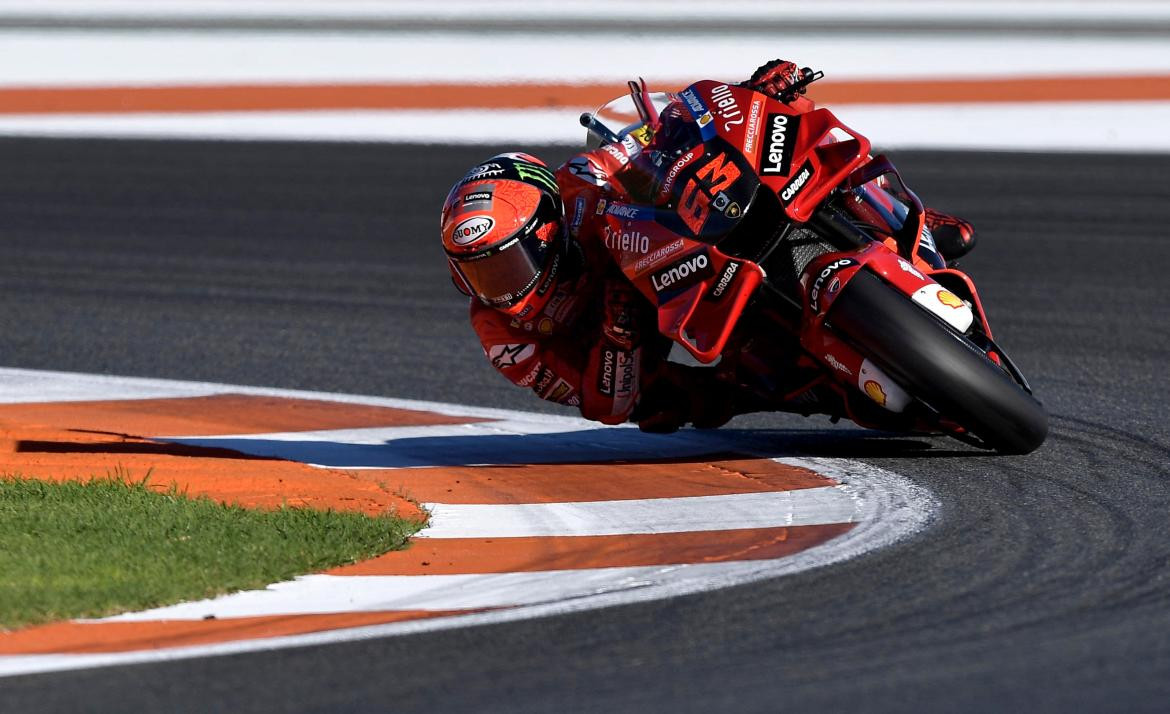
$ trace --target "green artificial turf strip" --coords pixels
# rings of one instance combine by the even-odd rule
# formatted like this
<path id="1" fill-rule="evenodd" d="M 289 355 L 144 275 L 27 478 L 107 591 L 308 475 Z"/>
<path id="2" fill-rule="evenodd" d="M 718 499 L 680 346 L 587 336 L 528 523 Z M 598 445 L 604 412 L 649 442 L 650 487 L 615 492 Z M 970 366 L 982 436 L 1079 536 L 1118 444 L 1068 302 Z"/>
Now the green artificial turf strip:
<path id="1" fill-rule="evenodd" d="M 403 546 L 420 524 L 390 515 L 372 517 L 359 513 L 292 508 L 263 510 L 223 505 L 206 497 L 190 498 L 172 489 L 159 494 L 144 483 L 115 478 L 54 482 L 0 475 L 0 629 L 77 617 L 95 617 L 212 596 L 236 590 L 258 588 L 302 574 L 363 560 Z"/>

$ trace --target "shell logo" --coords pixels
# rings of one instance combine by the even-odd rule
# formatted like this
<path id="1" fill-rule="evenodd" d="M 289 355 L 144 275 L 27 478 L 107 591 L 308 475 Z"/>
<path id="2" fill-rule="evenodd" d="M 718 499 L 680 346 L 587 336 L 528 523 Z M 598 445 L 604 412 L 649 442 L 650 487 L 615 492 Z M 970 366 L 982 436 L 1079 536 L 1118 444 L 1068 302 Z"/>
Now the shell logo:
<path id="1" fill-rule="evenodd" d="M 867 380 L 863 386 L 863 391 L 875 402 L 884 407 L 887 401 L 887 396 L 883 388 L 877 381 L 871 380 Z"/>
<path id="2" fill-rule="evenodd" d="M 955 309 L 959 309 L 965 306 L 965 303 L 956 295 L 946 290 L 940 290 L 936 295 L 938 301 L 944 305 Z"/>

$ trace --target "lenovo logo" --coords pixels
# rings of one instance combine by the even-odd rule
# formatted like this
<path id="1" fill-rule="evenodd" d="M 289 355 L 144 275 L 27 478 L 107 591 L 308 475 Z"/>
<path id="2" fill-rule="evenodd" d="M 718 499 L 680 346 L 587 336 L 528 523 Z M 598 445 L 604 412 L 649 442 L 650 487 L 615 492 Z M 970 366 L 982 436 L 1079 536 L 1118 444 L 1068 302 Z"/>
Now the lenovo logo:
<path id="1" fill-rule="evenodd" d="M 800 116 L 796 115 L 776 114 L 768 114 L 766 123 L 765 148 L 761 156 L 760 174 L 786 176 L 790 171 L 794 145 L 799 129 Z"/>
<path id="2" fill-rule="evenodd" d="M 711 273 L 709 257 L 704 253 L 697 253 L 674 263 L 660 271 L 651 274 L 651 282 L 654 289 L 660 296 L 667 291 L 674 293 L 682 290 L 699 281 Z"/>

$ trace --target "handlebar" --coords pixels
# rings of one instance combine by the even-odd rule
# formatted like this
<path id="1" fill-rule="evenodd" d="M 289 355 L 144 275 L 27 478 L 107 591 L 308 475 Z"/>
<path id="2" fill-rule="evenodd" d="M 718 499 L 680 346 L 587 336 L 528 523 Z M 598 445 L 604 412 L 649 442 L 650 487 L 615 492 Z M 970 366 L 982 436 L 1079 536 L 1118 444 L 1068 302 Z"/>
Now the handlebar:
<path id="1" fill-rule="evenodd" d="M 579 123 L 604 144 L 620 143 L 620 139 L 614 132 L 597 119 L 595 115 L 589 112 L 580 114 Z"/>

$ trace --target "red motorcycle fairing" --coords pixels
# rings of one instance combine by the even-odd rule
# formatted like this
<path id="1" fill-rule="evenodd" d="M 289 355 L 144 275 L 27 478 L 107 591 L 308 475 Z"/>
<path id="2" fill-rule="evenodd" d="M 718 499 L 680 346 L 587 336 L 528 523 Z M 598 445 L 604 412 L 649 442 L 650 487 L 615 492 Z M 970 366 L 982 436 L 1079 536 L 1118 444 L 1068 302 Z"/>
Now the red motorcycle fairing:
<path id="1" fill-rule="evenodd" d="M 608 249 L 628 280 L 658 309 L 658 329 L 705 364 L 727 356 L 719 368 L 722 379 L 759 397 L 768 408 L 846 416 L 863 426 L 945 432 L 961 438 L 971 432 L 951 414 L 975 421 L 978 441 L 1009 452 L 1022 454 L 1037 447 L 1046 432 L 1046 418 L 1022 376 L 993 341 L 975 286 L 965 274 L 946 267 L 929 237 L 922 204 L 885 157 L 870 158 L 870 141 L 841 124 L 832 113 L 798 97 L 785 103 L 742 87 L 700 80 L 675 96 L 692 120 L 678 123 L 678 105 L 657 126 L 635 125 L 615 137 L 623 145 L 641 133 L 637 184 L 645 188 L 639 203 L 603 202 L 598 206 Z M 912 352 L 913 369 L 903 364 L 901 346 L 923 345 Z M 750 329 L 743 335 L 735 332 L 750 303 Z M 948 372 L 947 365 L 962 362 L 965 369 Z M 905 303 L 914 302 L 938 321 Z M 779 375 L 775 367 L 788 368 L 790 376 Z M 958 401 L 978 393 L 982 400 Z"/>
<path id="2" fill-rule="evenodd" d="M 794 102 L 789 105 L 742 87 L 706 80 L 693 83 L 678 96 L 699 127 L 704 145 L 718 136 L 743 158 L 760 180 L 778 196 L 789 218 L 798 222 L 808 222 L 817 207 L 834 188 L 866 161 L 871 147 L 868 138 L 850 130 L 828 109 L 813 109 L 810 102 Z"/>
<path id="3" fill-rule="evenodd" d="M 605 210 L 605 243 L 631 283 L 654 304 L 658 305 L 658 329 L 664 335 L 681 344 L 701 362 L 709 363 L 717 359 L 734 329 L 739 316 L 764 277 L 764 271 L 756 264 L 726 255 L 715 246 L 700 240 L 679 235 L 657 222 L 658 211 L 640 206 L 610 203 Z"/>
<path id="4" fill-rule="evenodd" d="M 753 292 L 765 278 L 758 264 L 728 255 L 718 248 L 721 241 L 734 233 L 763 190 L 770 193 L 764 200 L 779 201 L 788 219 L 806 222 L 821 201 L 865 161 L 870 147 L 867 139 L 850 131 L 827 109 L 804 112 L 745 88 L 704 80 L 685 89 L 678 95 L 699 128 L 700 142 L 684 150 L 655 177 L 656 199 L 662 208 L 612 202 L 604 208 L 606 244 L 629 280 L 659 308 L 659 331 L 681 344 L 700 361 L 708 364 L 719 357 Z"/>

